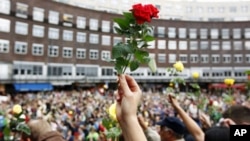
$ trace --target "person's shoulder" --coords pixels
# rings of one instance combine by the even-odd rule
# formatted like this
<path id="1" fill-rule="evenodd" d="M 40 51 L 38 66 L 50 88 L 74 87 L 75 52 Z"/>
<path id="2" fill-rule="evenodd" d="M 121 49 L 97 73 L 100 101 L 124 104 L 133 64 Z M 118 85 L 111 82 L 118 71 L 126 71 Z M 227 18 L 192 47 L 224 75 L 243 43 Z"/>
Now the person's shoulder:
<path id="1" fill-rule="evenodd" d="M 45 134 L 40 136 L 38 141 L 66 141 L 60 133 L 56 131 L 53 131 L 49 132 Z"/>

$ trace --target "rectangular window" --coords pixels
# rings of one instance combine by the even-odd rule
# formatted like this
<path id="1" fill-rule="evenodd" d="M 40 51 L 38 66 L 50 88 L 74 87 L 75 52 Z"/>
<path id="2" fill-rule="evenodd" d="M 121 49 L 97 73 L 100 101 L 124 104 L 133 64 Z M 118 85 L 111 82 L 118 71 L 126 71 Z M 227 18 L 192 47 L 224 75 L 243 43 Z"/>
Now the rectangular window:
<path id="1" fill-rule="evenodd" d="M 44 37 L 44 26 L 33 25 L 33 29 L 32 33 L 34 37 Z"/>
<path id="2" fill-rule="evenodd" d="M 207 39 L 208 37 L 208 32 L 207 34 L 208 30 L 206 29 L 200 29 L 200 38 L 203 39 Z"/>
<path id="3" fill-rule="evenodd" d="M 90 30 L 92 30 L 97 31 L 98 29 L 98 19 L 91 19 L 89 20 Z"/>
<path id="4" fill-rule="evenodd" d="M 106 33 L 110 32 L 110 21 L 102 21 L 102 32 L 108 32 Z"/>
<path id="5" fill-rule="evenodd" d="M 174 27 L 169 27 L 168 30 L 168 37 L 171 38 L 175 38 L 176 36 L 176 28 Z"/>
<path id="6" fill-rule="evenodd" d="M 72 74 L 72 67 L 70 66 L 63 66 L 62 68 L 62 72 L 63 76 L 71 76 Z"/>
<path id="7" fill-rule="evenodd" d="M 166 40 L 158 40 L 158 49 L 166 49 Z"/>
<path id="8" fill-rule="evenodd" d="M 85 71 L 84 67 L 76 67 L 76 76 L 85 76 Z"/>
<path id="9" fill-rule="evenodd" d="M 242 45 L 242 41 L 234 41 L 233 44 L 234 50 L 242 50 L 243 49 Z"/>
<path id="10" fill-rule="evenodd" d="M 237 11 L 237 7 L 235 6 L 231 6 L 229 9 L 230 12 L 232 13 L 236 13 Z"/>
<path id="11" fill-rule="evenodd" d="M 165 27 L 157 27 L 158 38 L 159 37 L 165 37 Z"/>
<path id="12" fill-rule="evenodd" d="M 28 24 L 26 23 L 20 22 L 16 22 L 15 27 L 15 32 L 16 34 L 27 35 L 28 33 Z"/>
<path id="13" fill-rule="evenodd" d="M 63 26 L 72 27 L 73 25 L 73 15 L 69 14 L 63 14 Z"/>
<path id="14" fill-rule="evenodd" d="M 231 55 L 229 54 L 223 54 L 222 58 L 223 56 L 223 63 L 231 63 Z"/>
<path id="15" fill-rule="evenodd" d="M 200 44 L 200 49 L 203 50 L 208 50 L 208 41 L 201 41 Z"/>
<path id="16" fill-rule="evenodd" d="M 60 66 L 48 66 L 48 76 L 62 76 L 62 67 Z"/>
<path id="17" fill-rule="evenodd" d="M 33 7 L 33 20 L 36 21 L 43 22 L 44 20 L 44 9 L 36 7 Z"/>
<path id="18" fill-rule="evenodd" d="M 187 57 L 188 59 L 187 54 L 180 54 L 179 56 L 179 60 L 184 63 L 187 63 L 187 59 L 188 61 Z"/>
<path id="19" fill-rule="evenodd" d="M 117 45 L 115 44 L 122 42 L 122 38 L 120 37 L 113 37 L 113 45 Z"/>
<path id="20" fill-rule="evenodd" d="M 102 51 L 102 58 L 101 56 L 102 60 L 106 61 L 105 60 L 112 58 L 111 57 L 110 51 Z"/>
<path id="21" fill-rule="evenodd" d="M 245 50 L 250 50 L 250 41 L 245 41 Z"/>
<path id="22" fill-rule="evenodd" d="M 86 57 L 86 49 L 81 48 L 77 48 L 76 53 L 76 58 L 79 59 L 85 59 Z"/>
<path id="23" fill-rule="evenodd" d="M 1 0 L 0 3 L 0 13 L 7 14 L 9 15 L 10 13 L 11 3 L 10 5 L 10 0 Z"/>
<path id="24" fill-rule="evenodd" d="M 225 9 L 224 7 L 219 7 L 219 11 L 220 13 L 224 13 Z"/>
<path id="25" fill-rule="evenodd" d="M 110 46 L 111 42 L 111 37 L 107 35 L 102 35 L 102 45 L 106 46 Z"/>
<path id="26" fill-rule="evenodd" d="M 76 24 L 77 28 L 84 29 L 86 28 L 86 19 L 87 18 L 83 17 L 78 16 L 77 19 L 76 23 L 77 21 L 77 26 Z"/>
<path id="27" fill-rule="evenodd" d="M 231 48 L 230 41 L 223 41 L 222 44 L 222 50 L 231 50 Z"/>
<path id="28" fill-rule="evenodd" d="M 220 48 L 219 42 L 217 41 L 212 41 L 211 44 L 211 50 L 219 50 Z"/>
<path id="29" fill-rule="evenodd" d="M 243 61 L 243 55 L 241 54 L 234 54 L 234 63 L 242 63 Z"/>
<path id="30" fill-rule="evenodd" d="M 55 25 L 59 24 L 59 12 L 55 11 L 50 11 L 52 10 L 49 11 L 48 22 L 51 24 L 57 24 Z"/>
<path id="31" fill-rule="evenodd" d="M 114 72 L 112 68 L 104 68 L 100 69 L 102 70 L 102 76 L 113 76 Z"/>
<path id="32" fill-rule="evenodd" d="M 176 61 L 176 54 L 169 54 L 168 57 L 169 63 L 175 63 Z"/>
<path id="33" fill-rule="evenodd" d="M 196 41 L 190 41 L 190 48 L 189 46 L 190 50 L 198 50 L 198 42 Z"/>
<path id="34" fill-rule="evenodd" d="M 99 50 L 92 50 L 92 48 L 89 52 L 89 59 L 93 60 L 97 60 L 99 58 L 98 51 Z"/>
<path id="35" fill-rule="evenodd" d="M 187 37 L 186 28 L 180 28 L 178 29 L 179 35 L 178 33 L 179 37 L 180 38 L 182 39 Z"/>
<path id="36" fill-rule="evenodd" d="M 193 28 L 192 28 L 190 29 L 189 30 L 189 38 L 192 39 L 197 39 L 197 29 Z"/>
<path id="37" fill-rule="evenodd" d="M 0 18 L 0 24 L 1 22 L 0 27 L 0 32 L 10 32 L 10 20 L 6 19 Z"/>
<path id="38" fill-rule="evenodd" d="M 63 30 L 63 40 L 68 41 L 73 41 L 73 31 L 65 30 Z"/>
<path id="39" fill-rule="evenodd" d="M 230 35 L 229 29 L 222 29 L 222 39 L 229 39 Z"/>
<path id="40" fill-rule="evenodd" d="M 148 42 L 148 47 L 146 48 L 150 49 L 154 49 L 155 47 L 155 41 L 150 41 L 152 42 Z"/>
<path id="41" fill-rule="evenodd" d="M 190 57 L 190 63 L 198 63 L 199 60 L 198 55 L 199 54 L 191 54 Z"/>
<path id="42" fill-rule="evenodd" d="M 214 29 L 214 28 L 210 30 L 211 39 L 218 39 L 219 35 L 219 30 L 218 29 Z"/>
<path id="43" fill-rule="evenodd" d="M 241 29 L 237 28 L 235 29 L 233 29 L 233 38 L 236 39 L 240 39 L 241 37 Z"/>
<path id="44" fill-rule="evenodd" d="M 158 54 L 158 63 L 166 63 L 166 54 Z"/>
<path id="45" fill-rule="evenodd" d="M 48 56 L 53 57 L 57 57 L 59 54 L 59 47 L 57 46 L 48 46 Z"/>
<path id="46" fill-rule="evenodd" d="M 8 53 L 9 51 L 10 46 L 9 45 L 9 41 L 7 40 L 0 39 L 0 53 Z"/>
<path id="47" fill-rule="evenodd" d="M 250 54 L 246 54 L 245 58 L 245 62 L 248 63 L 250 63 Z"/>
<path id="48" fill-rule="evenodd" d="M 98 71 L 99 67 L 85 67 L 85 75 L 88 76 L 97 76 L 98 75 Z"/>
<path id="49" fill-rule="evenodd" d="M 36 75 L 42 75 L 43 69 L 43 67 L 38 65 L 32 65 L 31 72 L 31 74 Z"/>
<path id="50" fill-rule="evenodd" d="M 187 50 L 187 41 L 179 41 L 179 50 Z"/>
<path id="51" fill-rule="evenodd" d="M 16 41 L 15 44 L 15 53 L 18 54 L 27 54 L 27 43 L 26 42 L 22 42 Z"/>
<path id="52" fill-rule="evenodd" d="M 219 63 L 220 61 L 220 55 L 216 54 L 212 54 L 212 63 Z"/>
<path id="53" fill-rule="evenodd" d="M 209 55 L 207 54 L 201 54 L 201 63 L 209 63 Z"/>
<path id="54" fill-rule="evenodd" d="M 64 58 L 72 58 L 73 54 L 73 49 L 70 47 L 63 47 L 63 53 L 62 53 Z"/>
<path id="55" fill-rule="evenodd" d="M 28 5 L 26 4 L 21 3 L 17 2 L 16 5 L 16 16 L 18 17 L 27 19 L 28 17 Z"/>
<path id="56" fill-rule="evenodd" d="M 99 35 L 97 34 L 90 34 L 89 41 L 89 43 L 94 44 L 98 44 L 99 42 Z"/>
<path id="57" fill-rule="evenodd" d="M 244 35 L 244 36 L 246 39 L 250 39 L 250 28 L 245 28 Z"/>
<path id="58" fill-rule="evenodd" d="M 43 50 L 43 44 L 37 44 L 33 43 L 32 46 L 32 55 L 38 56 L 42 56 L 44 51 Z"/>
<path id="59" fill-rule="evenodd" d="M 86 41 L 86 33 L 82 32 L 77 32 L 77 37 L 76 35 L 77 41 L 77 42 L 81 43 L 85 43 Z"/>
<path id="60" fill-rule="evenodd" d="M 168 43 L 168 49 L 171 50 L 176 50 L 177 49 L 177 45 L 176 41 L 171 40 L 173 41 L 169 40 Z"/>
<path id="61" fill-rule="evenodd" d="M 51 39 L 59 39 L 59 29 L 55 28 L 51 28 L 50 26 L 48 33 L 48 38 Z"/>

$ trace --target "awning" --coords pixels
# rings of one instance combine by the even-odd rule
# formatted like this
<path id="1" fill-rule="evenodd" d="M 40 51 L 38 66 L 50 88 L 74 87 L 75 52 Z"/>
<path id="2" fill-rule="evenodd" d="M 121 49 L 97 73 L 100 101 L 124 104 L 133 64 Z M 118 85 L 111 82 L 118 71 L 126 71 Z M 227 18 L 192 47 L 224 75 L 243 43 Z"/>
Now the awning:
<path id="1" fill-rule="evenodd" d="M 223 83 L 215 83 L 213 84 L 212 84 L 208 87 L 211 88 L 222 88 L 223 89 L 228 88 L 230 87 L 225 84 Z M 233 85 L 231 87 L 232 88 L 244 90 L 246 88 L 246 84 L 244 83 L 237 83 Z"/>
<path id="2" fill-rule="evenodd" d="M 15 83 L 14 86 L 15 90 L 20 92 L 21 91 L 49 91 L 53 90 L 53 86 L 49 83 Z"/>

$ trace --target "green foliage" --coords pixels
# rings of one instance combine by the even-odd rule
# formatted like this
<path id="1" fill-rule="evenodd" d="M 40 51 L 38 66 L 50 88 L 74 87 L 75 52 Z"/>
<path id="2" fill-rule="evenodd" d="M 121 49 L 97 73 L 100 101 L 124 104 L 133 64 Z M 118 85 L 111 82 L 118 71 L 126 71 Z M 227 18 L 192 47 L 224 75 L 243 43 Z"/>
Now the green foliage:
<path id="1" fill-rule="evenodd" d="M 16 132 L 25 133 L 26 135 L 30 135 L 31 133 L 29 126 L 25 123 L 25 119 L 21 117 L 22 115 L 22 113 L 14 115 L 13 113 L 13 117 L 11 118 L 9 122 L 8 122 L 6 118 L 5 119 L 5 125 L 3 129 L 4 140 L 6 141 L 10 141 L 15 140 L 15 137 L 13 138 L 12 132 Z"/>
<path id="2" fill-rule="evenodd" d="M 224 102 L 227 104 L 231 105 L 233 103 L 234 99 L 232 95 L 228 94 L 223 94 L 222 97 Z"/>
<path id="3" fill-rule="evenodd" d="M 118 125 L 117 121 L 115 121 L 110 118 L 103 118 L 102 122 L 103 126 L 107 129 L 105 132 L 105 136 L 106 134 L 107 138 L 112 138 L 110 139 L 115 140 L 115 138 L 118 138 L 121 134 L 121 130 L 118 126 Z"/>
<path id="4" fill-rule="evenodd" d="M 25 135 L 30 135 L 31 133 L 30 129 L 27 124 L 23 123 L 19 123 L 16 127 L 16 130 L 20 132 L 27 134 Z"/>
<path id="5" fill-rule="evenodd" d="M 106 61 L 113 63 L 118 74 L 121 74 L 125 72 L 128 67 L 130 71 L 134 71 L 138 69 L 141 64 L 146 64 L 150 62 L 149 54 L 146 49 L 147 49 L 148 45 L 149 47 L 148 42 L 154 41 L 154 37 L 150 35 L 151 30 L 152 32 L 152 27 L 147 24 L 148 23 L 141 24 L 137 24 L 136 21 L 131 12 L 124 12 L 122 18 L 115 18 L 114 21 L 118 26 L 115 27 L 116 32 L 121 35 L 127 38 L 127 41 L 118 43 L 112 48 L 112 52 L 111 53 L 112 59 Z"/>

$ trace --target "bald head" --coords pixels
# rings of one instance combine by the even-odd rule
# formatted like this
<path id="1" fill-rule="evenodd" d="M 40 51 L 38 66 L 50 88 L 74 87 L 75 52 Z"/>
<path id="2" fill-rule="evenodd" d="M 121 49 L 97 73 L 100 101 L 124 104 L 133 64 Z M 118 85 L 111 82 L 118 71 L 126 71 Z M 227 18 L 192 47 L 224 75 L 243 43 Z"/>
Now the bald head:
<path id="1" fill-rule="evenodd" d="M 31 135 L 28 137 L 30 137 L 32 141 L 34 140 L 38 140 L 40 136 L 52 131 L 52 129 L 50 125 L 47 121 L 40 119 L 35 119 L 37 120 L 32 120 L 27 123 L 30 128 L 31 132 Z"/>

